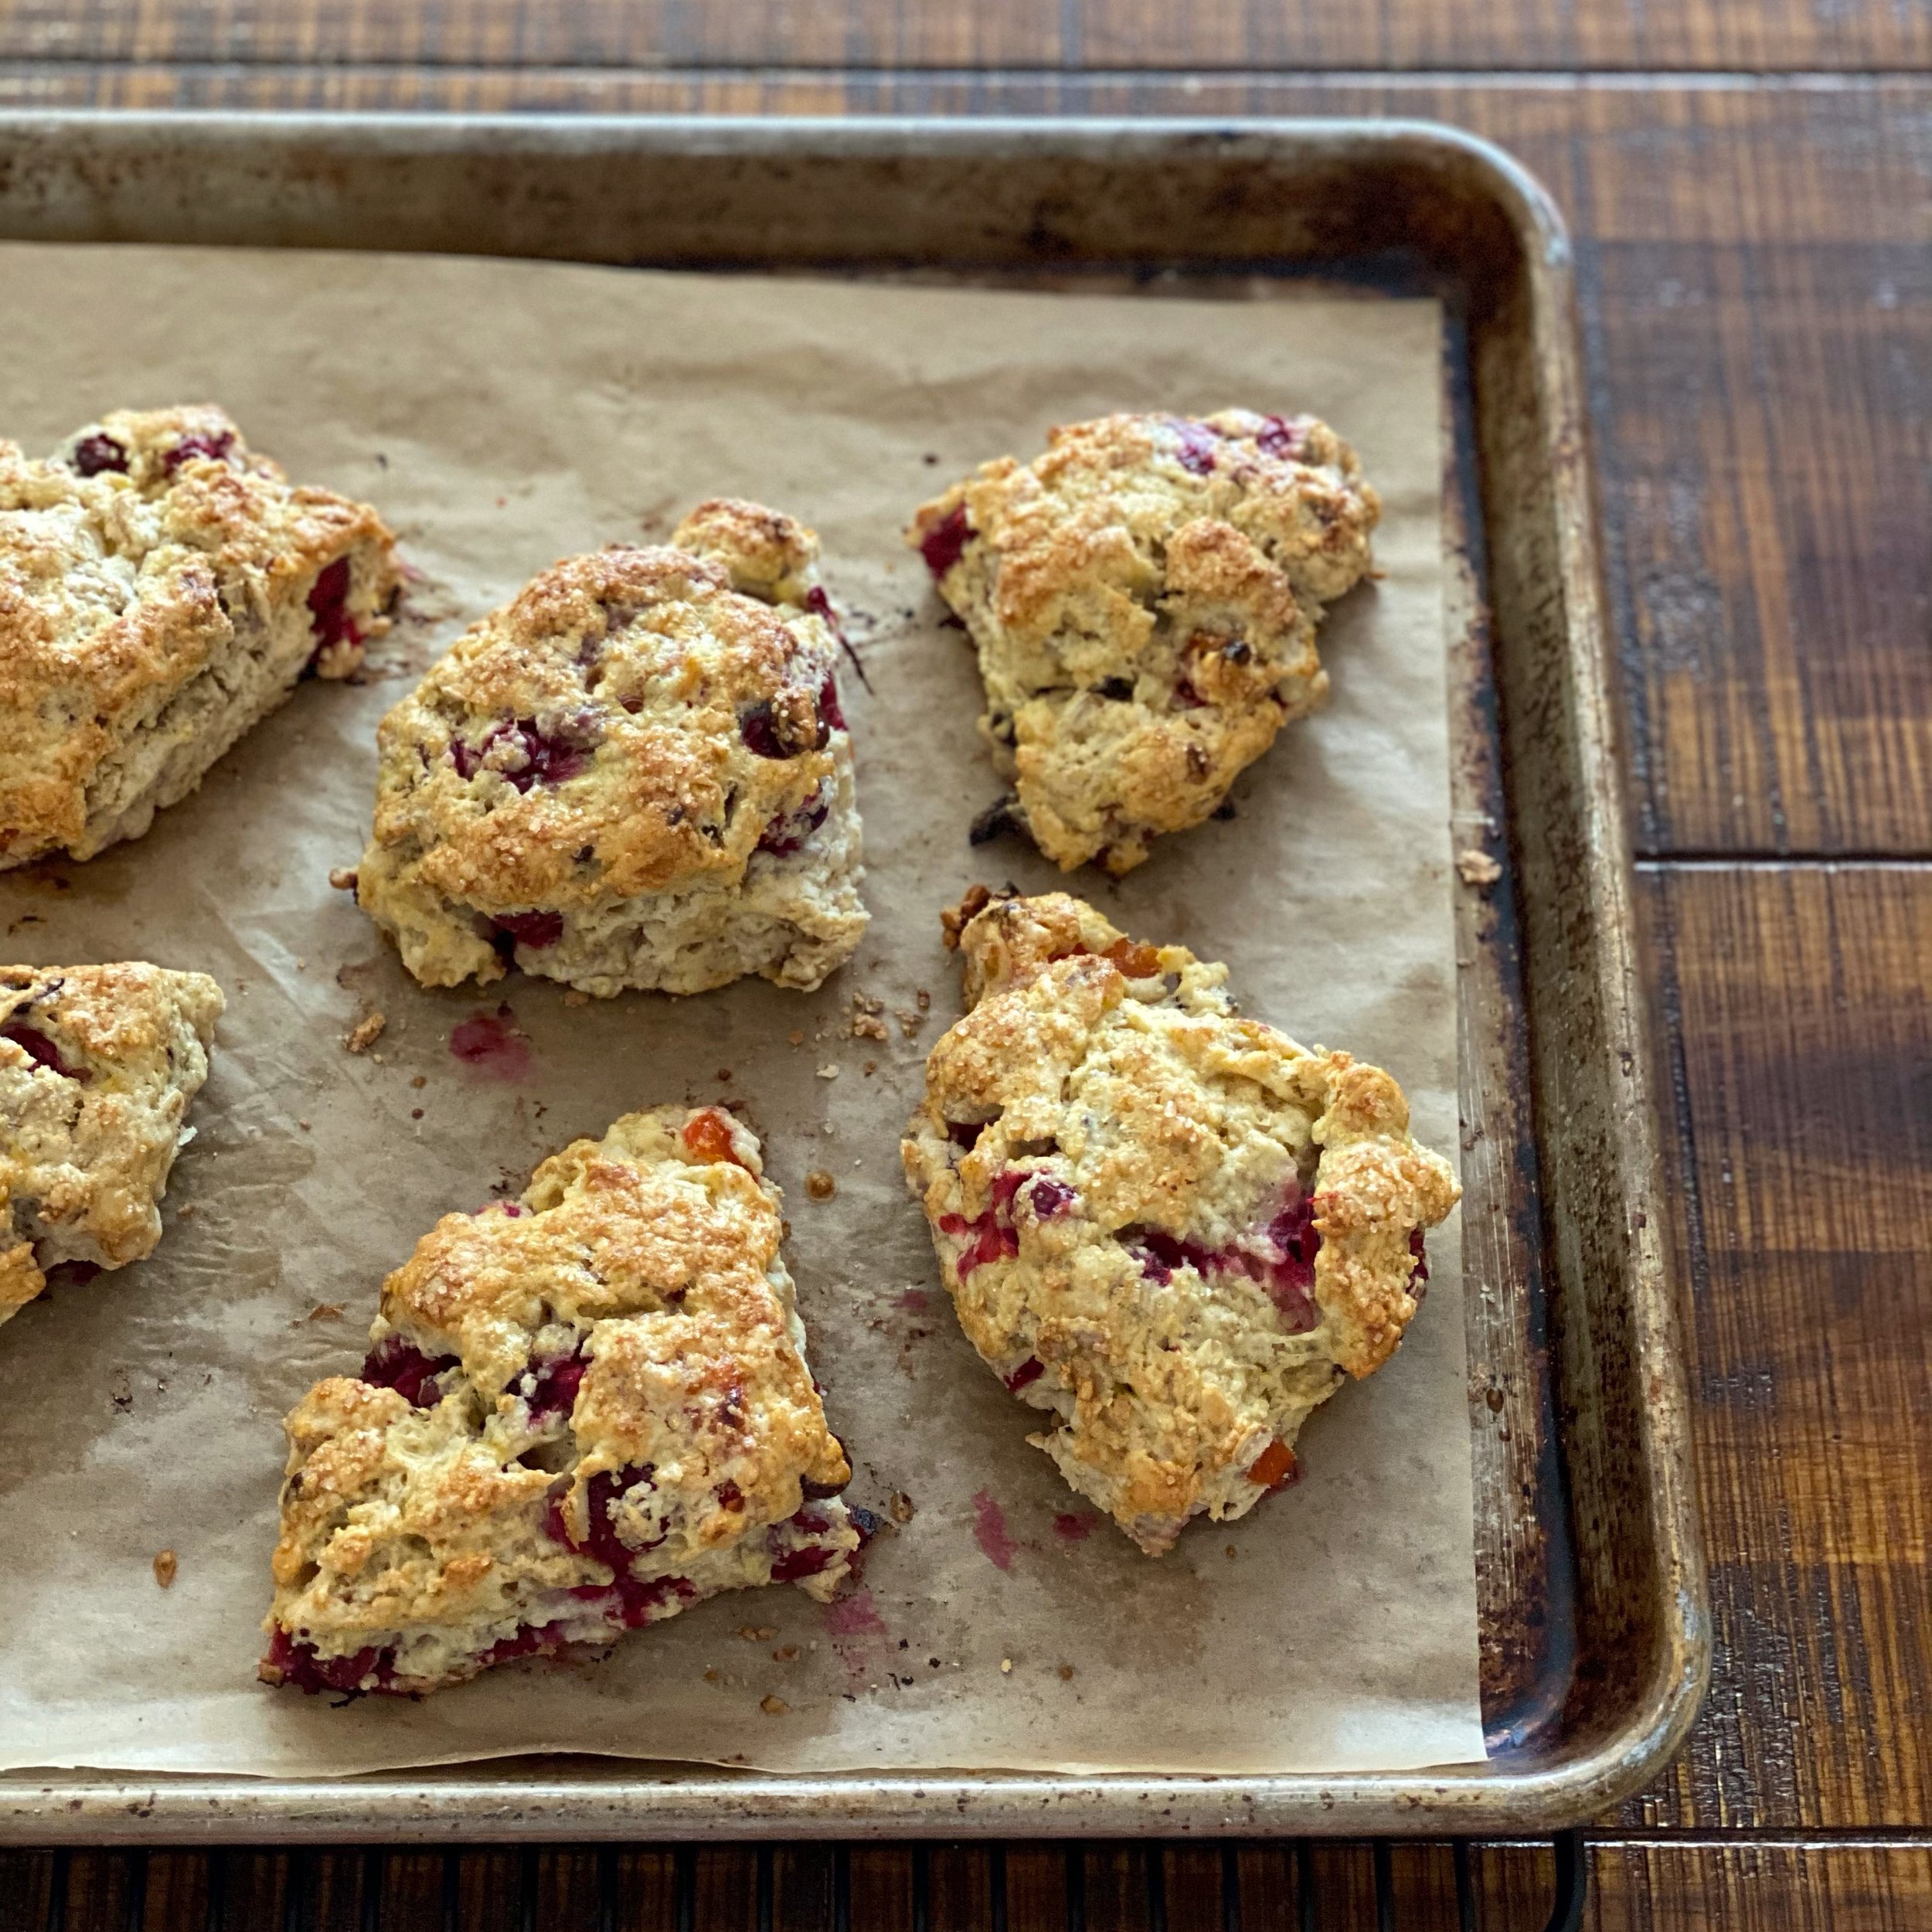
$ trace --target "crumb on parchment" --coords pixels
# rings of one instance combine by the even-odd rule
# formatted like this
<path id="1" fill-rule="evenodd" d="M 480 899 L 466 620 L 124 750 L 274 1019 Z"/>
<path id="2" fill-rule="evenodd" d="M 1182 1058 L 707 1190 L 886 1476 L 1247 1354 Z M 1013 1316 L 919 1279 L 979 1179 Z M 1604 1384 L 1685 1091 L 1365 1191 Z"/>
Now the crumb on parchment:
<path id="1" fill-rule="evenodd" d="M 152 1560 L 153 1573 L 157 1584 L 165 1590 L 171 1587 L 176 1579 L 179 1566 L 177 1555 L 172 1549 L 164 1549 L 155 1554 Z"/>
<path id="2" fill-rule="evenodd" d="M 345 1037 L 343 1045 L 350 1054 L 359 1055 L 366 1052 L 382 1035 L 386 1026 L 386 1016 L 377 1010 L 365 1015 Z"/>

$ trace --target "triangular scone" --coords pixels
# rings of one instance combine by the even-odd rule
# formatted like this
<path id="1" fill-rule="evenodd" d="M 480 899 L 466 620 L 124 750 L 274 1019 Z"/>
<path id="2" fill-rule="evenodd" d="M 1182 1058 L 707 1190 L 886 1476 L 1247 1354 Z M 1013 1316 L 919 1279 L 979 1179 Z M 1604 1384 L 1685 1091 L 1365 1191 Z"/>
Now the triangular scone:
<path id="1" fill-rule="evenodd" d="M 862 1530 L 838 1495 L 851 1473 L 804 1357 L 804 1335 L 781 1250 L 781 1202 L 750 1131 L 723 1110 L 664 1107 L 620 1118 L 600 1141 L 579 1141 L 541 1164 L 522 1199 L 444 1217 L 386 1282 L 362 1377 L 323 1380 L 292 1410 L 264 1680 L 306 1689 L 415 1693 L 457 1683 L 507 1659 L 610 1640 L 723 1590 L 791 1581 L 822 1600 L 844 1577 Z"/>
<path id="2" fill-rule="evenodd" d="M 1366 574 L 1379 504 L 1349 446 L 1321 421 L 1226 410 L 1212 416 L 1117 415 L 1049 431 L 1047 451 L 1029 464 L 1002 457 L 919 509 L 907 533 L 976 646 L 988 707 L 979 723 L 998 768 L 1017 788 L 975 826 L 975 843 L 1010 825 L 1064 870 L 1092 861 L 1117 876 L 1145 861 L 1153 837 L 1199 824 L 1219 806 L 1237 774 L 1267 750 L 1283 724 L 1318 706 L 1328 688 L 1314 641 L 1321 611 Z"/>
<path id="3" fill-rule="evenodd" d="M 342 679 L 361 665 L 367 639 L 384 629 L 402 579 L 390 533 L 372 509 L 319 488 L 294 486 L 218 407 L 117 412 L 77 433 L 49 460 L 29 460 L 12 443 L 0 444 L 0 869 L 61 849 L 81 859 L 147 831 L 156 812 L 193 792 L 211 765 L 253 726 L 286 700 L 305 675 Z"/>
<path id="4" fill-rule="evenodd" d="M 162 1233 L 158 1206 L 179 1148 L 192 1134 L 183 1124 L 189 1104 L 208 1077 L 208 1048 L 226 1001 L 216 982 L 205 975 L 131 962 L 98 965 L 0 968 L 0 1323 L 43 1291 L 49 1271 L 67 1264 L 91 1271 L 120 1267 L 150 1253 Z"/>
<path id="5" fill-rule="evenodd" d="M 616 547 L 557 563 L 468 631 L 381 723 L 373 837 L 354 875 L 359 903 L 396 941 L 406 968 L 426 985 L 498 979 L 510 964 L 601 997 L 633 988 L 695 993 L 753 973 L 800 989 L 815 988 L 859 945 L 866 924 L 852 748 L 835 683 L 841 635 L 816 573 L 817 537 L 795 519 L 739 501 L 702 504 L 660 548 Z"/>
<path id="6" fill-rule="evenodd" d="M 1227 971 L 1180 948 L 1133 942 L 1085 903 L 1063 894 L 992 900 L 981 887 L 948 919 L 948 937 L 964 951 L 968 1012 L 932 1049 L 924 1102 L 903 1146 L 906 1172 L 929 1218 L 944 1280 L 968 1338 L 1009 1388 L 1051 1420 L 1034 1442 L 1148 1553 L 1162 1554 L 1193 1515 L 1236 1518 L 1297 1474 L 1293 1445 L 1303 1420 L 1349 1376 L 1366 1376 L 1393 1354 L 1423 1293 L 1423 1232 L 1448 1214 L 1461 1191 L 1447 1162 L 1410 1138 L 1404 1095 L 1388 1073 L 1339 1053 L 1310 1052 L 1270 1026 L 1235 1014 L 1223 990 Z"/>

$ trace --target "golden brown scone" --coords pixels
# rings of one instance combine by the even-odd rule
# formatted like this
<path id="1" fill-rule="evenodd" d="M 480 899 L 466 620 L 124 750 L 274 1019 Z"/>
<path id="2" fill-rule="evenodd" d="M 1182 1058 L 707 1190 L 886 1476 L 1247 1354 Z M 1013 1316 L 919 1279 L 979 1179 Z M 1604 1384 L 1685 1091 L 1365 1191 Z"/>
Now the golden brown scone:
<path id="1" fill-rule="evenodd" d="M 1144 862 L 1154 836 L 1199 824 L 1221 804 L 1237 774 L 1267 750 L 1283 723 L 1315 709 L 1328 688 L 1315 643 L 1321 610 L 1367 573 L 1379 502 L 1349 445 L 1320 421 L 1226 410 L 1206 418 L 1122 414 L 1050 430 L 1046 452 L 1029 464 L 1002 457 L 919 509 L 907 534 L 976 645 L 988 707 L 979 723 L 997 767 L 1017 788 L 975 825 L 975 843 L 1009 828 L 1022 832 L 1063 870 L 1092 861 L 1117 876 Z"/>
<path id="2" fill-rule="evenodd" d="M 1406 1099 L 1389 1075 L 1342 1053 L 1309 1049 L 1230 1007 L 1224 966 L 1128 938 L 1087 904 L 1064 894 L 995 899 L 981 888 L 948 918 L 948 936 L 964 952 L 968 1013 L 937 1043 L 927 1061 L 927 1094 L 902 1148 L 908 1181 L 925 1208 L 944 1278 L 968 1338 L 1009 1387 L 1050 1419 L 1032 1442 L 1148 1554 L 1164 1553 L 1191 1516 L 1238 1517 L 1297 1473 L 1292 1446 L 1303 1420 L 1349 1376 L 1368 1376 L 1392 1355 L 1423 1292 L 1423 1232 L 1446 1217 L 1461 1192 L 1447 1163 L 1410 1138 Z"/>
<path id="3" fill-rule="evenodd" d="M 211 405 L 117 413 L 76 434 L 52 459 L 31 461 L 12 443 L 0 443 L 0 869 L 61 849 L 80 859 L 147 831 L 156 811 L 191 794 L 213 762 L 311 675 L 341 679 L 360 665 L 366 640 L 383 630 L 401 579 L 390 534 L 373 509 L 319 488 L 291 488 L 276 464 L 247 447 L 232 420 Z"/>
<path id="4" fill-rule="evenodd" d="M 131 962 L 100 965 L 0 968 L 0 1323 L 43 1291 L 48 1272 L 66 1263 L 93 1270 L 119 1268 L 151 1253 L 162 1233 L 158 1206 L 179 1148 L 192 1134 L 184 1116 L 209 1073 L 208 1049 L 226 1001 L 216 982 L 205 975 Z"/>
<path id="5" fill-rule="evenodd" d="M 611 1640 L 720 1590 L 791 1581 L 822 1601 L 846 1574 L 864 1519 L 837 1498 L 851 1473 L 804 1360 L 804 1335 L 781 1250 L 781 1196 L 764 1177 L 756 1138 L 722 1109 L 668 1107 L 624 1116 L 600 1141 L 580 1140 L 541 1164 L 522 1199 L 444 1217 L 386 1283 L 362 1376 L 320 1382 L 286 1419 L 290 1447 L 263 1680 L 308 1689 L 416 1693 L 458 1682 L 510 1658 Z"/>
<path id="6" fill-rule="evenodd" d="M 754 972 L 790 987 L 815 988 L 855 949 L 867 923 L 851 747 L 835 682 L 840 637 L 815 573 L 816 536 L 797 520 L 746 502 L 719 498 L 699 506 L 664 548 L 615 548 L 556 563 L 468 632 L 382 723 L 374 837 L 357 869 L 358 901 L 397 942 L 407 968 L 427 985 L 497 979 L 510 964 L 600 996 L 632 987 L 694 993 Z"/>

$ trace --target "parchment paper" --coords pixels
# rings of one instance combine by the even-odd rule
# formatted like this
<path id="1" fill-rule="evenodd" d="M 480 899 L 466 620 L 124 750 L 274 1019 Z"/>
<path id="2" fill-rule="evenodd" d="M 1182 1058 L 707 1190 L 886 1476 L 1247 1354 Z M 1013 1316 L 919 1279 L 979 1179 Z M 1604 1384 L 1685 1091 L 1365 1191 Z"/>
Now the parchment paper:
<path id="1" fill-rule="evenodd" d="M 1457 1226 L 1430 1237 L 1430 1296 L 1395 1362 L 1321 1410 L 1301 1439 L 1306 1479 L 1231 1528 L 1199 1523 L 1157 1562 L 1094 1516 L 1023 1438 L 1032 1424 L 959 1335 L 896 1156 L 927 1051 L 958 1007 L 937 913 L 978 878 L 1044 889 L 1058 876 L 1018 845 L 969 849 L 967 824 L 999 787 L 976 745 L 974 665 L 897 533 L 913 505 L 982 457 L 1036 451 L 1049 424 L 1119 408 L 1315 410 L 1354 439 L 1384 498 L 1378 581 L 1335 610 L 1322 640 L 1335 696 L 1239 784 L 1237 818 L 1169 839 L 1120 887 L 1091 872 L 1073 881 L 1128 930 L 1228 960 L 1246 1010 L 1395 1070 L 1423 1139 L 1454 1157 L 1458 1141 L 1444 652 L 1439 581 L 1439 315 L 1430 303 L 1008 293 L 720 279 L 442 259 L 19 245 L 0 250 L 0 431 L 37 452 L 109 406 L 218 399 L 294 475 L 372 500 L 424 577 L 374 682 L 305 687 L 144 838 L 94 860 L 0 876 L 8 957 L 46 964 L 137 956 L 213 973 L 232 1001 L 153 1259 L 36 1303 L 0 1332 L 7 1399 L 0 1464 L 0 1764 L 318 1774 L 551 1749 L 812 1769 L 878 1766 L 1235 1771 L 1405 1768 L 1481 1758 L 1471 1483 Z M 381 1280 L 439 1215 L 520 1187 L 543 1155 L 639 1105 L 719 1097 L 744 1100 L 788 1201 L 791 1260 L 832 1417 L 856 1464 L 853 1499 L 883 1511 L 896 1490 L 916 1512 L 872 1549 L 862 1592 L 826 1611 L 786 1588 L 720 1597 L 583 1665 L 516 1665 L 419 1704 L 275 1694 L 255 1684 L 286 1409 L 313 1379 L 356 1365 Z M 420 989 L 327 872 L 356 861 L 369 822 L 376 719 L 461 627 L 560 555 L 666 531 L 692 502 L 719 492 L 768 500 L 812 522 L 873 687 L 841 679 L 856 746 L 874 925 L 855 961 L 811 997 L 753 982 L 683 1002 L 648 995 L 568 1007 L 560 987 L 515 976 L 484 993 Z M 528 1045 L 526 1067 L 475 1069 L 451 1055 L 452 1027 L 507 1000 Z M 851 1035 L 853 995 L 883 1001 L 887 1039 Z M 373 1054 L 352 1057 L 342 1037 L 372 1010 L 389 1022 Z M 837 1176 L 835 1200 L 807 1198 L 811 1168 Z M 165 1592 L 150 1568 L 164 1547 L 179 1561 Z"/>

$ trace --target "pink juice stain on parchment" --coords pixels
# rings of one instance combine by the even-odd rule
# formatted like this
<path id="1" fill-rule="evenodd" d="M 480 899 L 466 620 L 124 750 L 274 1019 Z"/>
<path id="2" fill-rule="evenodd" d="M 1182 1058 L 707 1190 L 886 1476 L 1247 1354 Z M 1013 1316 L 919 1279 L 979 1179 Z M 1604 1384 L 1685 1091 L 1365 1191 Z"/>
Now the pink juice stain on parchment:
<path id="1" fill-rule="evenodd" d="M 530 1042 L 516 1026 L 513 1009 L 505 1002 L 492 1014 L 476 1014 L 456 1025 L 449 1036 L 449 1050 L 454 1057 L 492 1079 L 505 1082 L 521 1081 L 531 1070 Z"/>
<path id="2" fill-rule="evenodd" d="M 926 1290 L 911 1288 L 901 1294 L 896 1299 L 895 1305 L 902 1311 L 913 1315 L 923 1315 L 930 1311 L 930 1297 Z"/>
<path id="3" fill-rule="evenodd" d="M 1071 1512 L 1064 1512 L 1055 1515 L 1053 1526 L 1056 1534 L 1063 1539 L 1071 1542 L 1085 1541 L 1090 1534 L 1097 1519 L 1091 1516 Z"/>
<path id="4" fill-rule="evenodd" d="M 889 1638 L 889 1631 L 868 1588 L 862 1586 L 824 1607 L 822 1614 L 832 1649 L 843 1668 L 849 1682 L 855 1688 L 866 1683 L 873 1673 L 880 1653 L 873 1640 Z"/>
<path id="5" fill-rule="evenodd" d="M 889 1634 L 888 1628 L 879 1614 L 869 1589 L 862 1587 L 825 1606 L 824 1619 L 828 1632 L 835 1638 Z"/>
<path id="6" fill-rule="evenodd" d="M 1002 1509 L 984 1488 L 976 1493 L 973 1499 L 975 1539 L 983 1554 L 1002 1572 L 1009 1571 L 1016 1546 L 1009 1533 Z"/>

